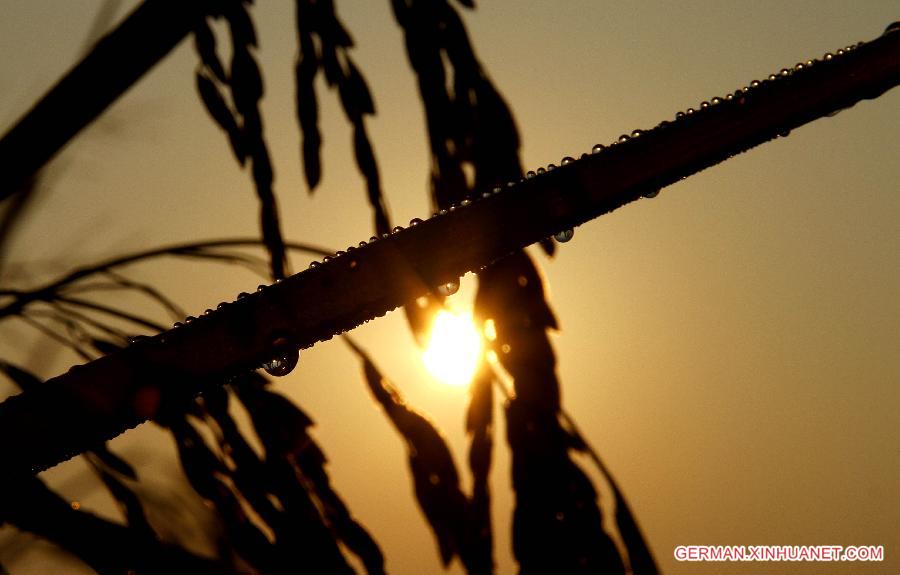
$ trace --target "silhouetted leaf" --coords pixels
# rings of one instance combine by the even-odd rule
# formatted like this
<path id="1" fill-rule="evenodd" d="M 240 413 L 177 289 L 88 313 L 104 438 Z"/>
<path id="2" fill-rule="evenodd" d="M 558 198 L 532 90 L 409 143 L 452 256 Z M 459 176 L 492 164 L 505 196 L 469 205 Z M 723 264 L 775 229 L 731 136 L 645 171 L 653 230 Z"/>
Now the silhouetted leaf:
<path id="1" fill-rule="evenodd" d="M 286 398 L 265 388 L 263 379 L 256 377 L 247 377 L 236 386 L 239 397 L 251 415 L 254 427 L 266 451 L 266 467 L 275 490 L 300 538 L 305 562 L 314 572 L 353 573 L 337 543 L 338 538 L 362 559 L 369 573 L 383 573 L 383 557 L 378 547 L 365 530 L 353 520 L 342 501 L 331 488 L 324 468 L 325 456 L 307 431 L 314 423 L 302 410 Z"/>
<path id="2" fill-rule="evenodd" d="M 196 75 L 198 91 L 208 111 L 214 120 L 227 133 L 233 153 L 241 165 L 245 164 L 247 155 L 242 132 L 232 112 L 215 83 L 201 72 Z"/>
<path id="3" fill-rule="evenodd" d="M 493 560 L 493 542 L 490 506 L 490 491 L 489 476 L 493 447 L 493 375 L 487 363 L 482 363 L 472 382 L 471 398 L 466 417 L 466 430 L 470 437 L 469 464 L 473 479 L 469 524 L 467 535 L 471 540 L 470 547 L 475 559 L 473 563 L 479 566 L 483 572 L 492 572 Z"/>
<path id="4" fill-rule="evenodd" d="M 108 355 L 121 350 L 123 346 L 105 339 L 99 338 L 91 338 L 90 342 L 92 347 L 93 347 L 103 355 Z"/>
<path id="5" fill-rule="evenodd" d="M 174 435 L 182 468 L 189 482 L 196 492 L 215 508 L 224 524 L 230 543 L 241 556 L 257 568 L 265 572 L 271 572 L 277 566 L 277 558 L 272 556 L 272 546 L 263 532 L 249 519 L 232 489 L 225 480 L 229 474 L 227 467 L 208 446 L 203 438 L 186 418 L 173 414 L 165 423 Z"/>
<path id="6" fill-rule="evenodd" d="M 7 375 L 12 382 L 16 384 L 22 391 L 33 389 L 43 384 L 42 380 L 30 372 L 3 360 L 0 360 L 0 371 Z"/>
<path id="7" fill-rule="evenodd" d="M 222 4 L 222 12 L 228 22 L 232 38 L 232 42 L 234 46 L 257 46 L 257 38 L 255 28 L 248 12 L 242 1 L 229 1 Z"/>
<path id="8" fill-rule="evenodd" d="M 245 385 L 239 388 L 239 397 L 251 413 L 255 430 L 266 450 L 266 458 L 272 458 L 298 454 L 309 447 L 310 441 L 306 431 L 314 423 L 308 416 L 285 397 L 260 386 L 252 385 Z"/>
<path id="9" fill-rule="evenodd" d="M 111 451 L 106 446 L 103 446 L 92 449 L 90 453 L 97 457 L 103 464 L 120 474 L 133 480 L 137 480 L 137 474 L 133 467 L 120 457 Z"/>
<path id="10" fill-rule="evenodd" d="M 247 49 L 235 49 L 231 65 L 231 85 L 233 99 L 237 110 L 244 116 L 259 114 L 256 108 L 258 101 L 262 98 L 264 91 L 261 74 L 256 60 Z"/>
<path id="11" fill-rule="evenodd" d="M 127 487 L 124 483 L 114 476 L 101 468 L 97 467 L 97 471 L 102 481 L 119 505 L 125 517 L 127 525 L 147 537 L 157 537 L 147 519 L 140 501 L 133 491 Z"/>
<path id="12" fill-rule="evenodd" d="M 373 100 L 365 81 L 356 66 L 348 59 L 346 63 L 347 72 L 341 79 L 338 86 L 342 104 L 347 115 L 353 121 L 360 116 L 375 113 L 375 108 Z"/>
<path id="13" fill-rule="evenodd" d="M 297 24 L 300 55 L 296 70 L 297 94 L 297 112 L 302 134 L 302 155 L 305 174 L 310 191 L 318 184 L 321 176 L 320 146 L 321 138 L 318 128 L 318 106 L 314 86 L 314 78 L 319 69 L 323 71 L 328 85 L 337 88 L 342 107 L 353 128 L 353 144 L 357 166 L 366 181 L 367 195 L 373 210 L 376 233 L 380 235 L 390 231 L 390 224 L 382 193 L 377 164 L 372 146 L 366 131 L 363 116 L 375 113 L 374 101 L 364 78 L 350 57 L 348 50 L 352 43 L 352 38 L 338 19 L 331 1 L 317 2 L 306 0 L 297 0 Z M 318 52 L 314 39 L 318 40 Z"/>
<path id="14" fill-rule="evenodd" d="M 399 394 L 384 378 L 369 358 L 359 347 L 347 340 L 351 347 L 362 360 L 365 378 L 371 392 L 384 409 L 385 413 L 406 442 L 417 500 L 436 537 L 443 563 L 447 565 L 454 556 L 461 553 L 461 547 L 464 543 L 467 517 L 468 501 L 459 486 L 459 477 L 449 449 L 442 435 L 427 418 L 407 406 Z"/>
<path id="15" fill-rule="evenodd" d="M 302 135 L 302 155 L 305 178 L 310 192 L 315 189 L 321 179 L 321 161 L 320 157 L 321 139 L 318 124 L 318 104 L 314 86 L 314 82 L 318 67 L 313 48 L 310 40 L 309 47 L 301 51 L 301 56 L 295 71 L 297 95 L 297 113 Z"/>
<path id="16" fill-rule="evenodd" d="M 513 486 L 516 493 L 516 506 L 513 523 L 513 548 L 522 573 L 624 573 L 624 565 L 613 542 L 602 529 L 601 515 L 596 499 L 597 495 L 588 478 L 570 459 L 567 452 L 567 437 L 558 424 L 555 413 L 540 409 L 520 399 L 513 399 L 507 405 L 507 423 L 508 439 L 513 455 Z"/>
<path id="17" fill-rule="evenodd" d="M 628 503 L 617 482 L 594 448 L 589 444 L 568 414 L 563 413 L 561 421 L 570 437 L 573 448 L 588 454 L 609 485 L 614 498 L 615 516 L 618 531 L 628 553 L 628 562 L 632 575 L 654 575 L 658 574 L 658 568 Z"/>
<path id="18" fill-rule="evenodd" d="M 48 489 L 39 478 L 31 476 L 6 476 L 0 495 L 0 521 L 6 521 L 24 531 L 31 532 L 56 544 L 84 561 L 99 573 L 159 573 L 163 572 L 186 573 L 234 573 L 232 569 L 216 561 L 199 557 L 175 546 L 161 543 L 145 532 L 110 522 L 89 512 L 75 510 L 70 504 Z"/>
<path id="19" fill-rule="evenodd" d="M 206 19 L 203 19 L 196 24 L 194 32 L 195 46 L 196 50 L 200 57 L 202 62 L 215 76 L 220 82 L 227 83 L 228 79 L 223 65 L 217 54 L 215 37 Z"/>

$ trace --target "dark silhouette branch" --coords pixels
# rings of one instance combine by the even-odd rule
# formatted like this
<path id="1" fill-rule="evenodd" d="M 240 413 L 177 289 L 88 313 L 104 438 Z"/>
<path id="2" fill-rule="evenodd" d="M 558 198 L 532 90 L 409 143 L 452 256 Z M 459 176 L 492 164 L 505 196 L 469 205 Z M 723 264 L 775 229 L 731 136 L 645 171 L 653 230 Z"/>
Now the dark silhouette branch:
<path id="1" fill-rule="evenodd" d="M 4 173 L 0 185 L 0 201 L 16 192 L 67 143 L 172 50 L 193 28 L 196 22 L 209 11 L 209 0 L 182 2 L 175 0 L 146 0 L 112 32 L 99 41 L 92 51 L 65 76 L 12 128 L 0 140 L 0 156 L 4 161 Z"/>
<path id="2" fill-rule="evenodd" d="M 189 257 L 216 260 L 222 259 L 234 263 L 241 259 L 233 254 L 222 254 L 210 250 L 222 248 L 261 247 L 261 240 L 249 238 L 230 238 L 226 239 L 168 245 L 149 250 L 128 254 L 76 269 L 60 278 L 33 290 L 0 290 L 0 296 L 14 296 L 14 300 L 4 307 L 0 308 L 0 319 L 18 313 L 30 303 L 38 301 L 48 301 L 56 298 L 62 289 L 80 280 L 99 273 L 108 273 L 112 270 L 136 263 L 159 257 Z M 287 249 L 323 256 L 333 253 L 324 248 L 302 243 L 286 242 Z"/>
<path id="3" fill-rule="evenodd" d="M 521 248 L 599 216 L 816 119 L 850 107 L 862 99 L 875 98 L 900 82 L 900 33 L 890 32 L 873 41 L 781 74 L 750 89 L 738 91 L 676 121 L 661 123 L 658 127 L 550 171 L 465 202 L 453 210 L 333 258 L 191 322 L 53 378 L 34 393 L 20 394 L 0 404 L 0 434 L 21 439 L 0 446 L 0 454 L 9 473 L 44 469 L 97 444 L 157 414 L 147 410 L 147 390 L 163 398 L 162 407 L 184 401 L 268 360 L 311 345 L 372 319 Z"/>

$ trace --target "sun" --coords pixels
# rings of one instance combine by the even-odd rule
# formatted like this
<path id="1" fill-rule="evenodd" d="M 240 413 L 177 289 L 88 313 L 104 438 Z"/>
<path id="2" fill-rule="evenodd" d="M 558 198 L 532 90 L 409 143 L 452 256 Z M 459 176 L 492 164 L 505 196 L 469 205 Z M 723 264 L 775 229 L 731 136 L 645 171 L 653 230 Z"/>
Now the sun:
<path id="1" fill-rule="evenodd" d="M 435 317 L 432 325 L 428 343 L 422 357 L 427 370 L 438 380 L 449 385 L 464 386 L 470 382 L 479 362 L 482 346 L 482 340 L 470 313 L 441 310 Z"/>

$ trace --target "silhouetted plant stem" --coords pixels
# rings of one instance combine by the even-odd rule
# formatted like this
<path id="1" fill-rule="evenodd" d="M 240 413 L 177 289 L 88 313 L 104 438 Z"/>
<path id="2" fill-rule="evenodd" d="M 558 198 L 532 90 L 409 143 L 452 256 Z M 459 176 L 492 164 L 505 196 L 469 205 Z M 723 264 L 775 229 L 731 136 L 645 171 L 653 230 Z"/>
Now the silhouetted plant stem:
<path id="1" fill-rule="evenodd" d="M 211 251 L 220 248 L 261 247 L 262 243 L 259 239 L 245 238 L 229 238 L 225 239 L 167 245 L 149 250 L 140 251 L 113 258 L 94 264 L 78 268 L 51 282 L 33 290 L 0 290 L 0 296 L 11 296 L 15 299 L 4 307 L 0 308 L 0 318 L 16 314 L 32 301 L 46 301 L 54 298 L 66 286 L 93 275 L 107 272 L 136 263 L 160 257 L 188 257 L 204 259 L 218 259 L 225 256 Z M 286 247 L 292 250 L 320 256 L 328 255 L 333 252 L 321 247 L 303 243 L 287 242 Z"/>
<path id="2" fill-rule="evenodd" d="M 23 441 L 5 444 L 0 449 L 10 469 L 42 469 L 144 420 L 129 401 L 142 387 L 160 388 L 162 381 L 174 400 L 190 398 L 207 386 L 218 385 L 234 374 L 258 366 L 279 351 L 275 342 L 280 338 L 297 347 L 308 347 L 429 292 L 430 288 L 456 279 L 527 245 L 611 211 L 632 201 L 804 124 L 878 95 L 900 83 L 900 33 L 891 32 L 835 58 L 809 66 L 785 78 L 769 81 L 683 119 L 666 123 L 626 142 L 515 185 L 515 190 L 500 192 L 360 248 L 240 300 L 194 322 L 50 380 L 39 395 L 23 394 L 0 404 L 0 432 L 23 437 Z M 101 408 L 80 395 L 90 390 L 90 396 L 107 398 Z M 0 310 L 2 316 L 21 309 L 21 301 Z"/>
<path id="3" fill-rule="evenodd" d="M 208 12 L 213 3 L 209 0 L 182 2 L 175 0 L 146 0 L 112 32 L 98 42 L 92 51 L 65 76 L 11 129 L 0 140 L 0 156 L 4 162 L 4 173 L 0 183 L 0 200 L 14 193 L 82 129 L 92 121 L 166 55 L 190 32 L 196 21 Z"/>

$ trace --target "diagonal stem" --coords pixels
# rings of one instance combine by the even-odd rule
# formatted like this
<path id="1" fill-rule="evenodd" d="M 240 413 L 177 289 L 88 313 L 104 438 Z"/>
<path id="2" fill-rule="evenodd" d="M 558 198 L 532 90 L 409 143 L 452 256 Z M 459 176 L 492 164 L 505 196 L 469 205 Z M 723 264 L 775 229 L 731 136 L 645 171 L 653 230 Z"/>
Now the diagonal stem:
<path id="1" fill-rule="evenodd" d="M 19 394 L 0 404 L 0 435 L 22 439 L 0 445 L 0 456 L 10 473 L 42 470 L 136 425 L 155 413 L 146 413 L 137 398 L 151 388 L 169 403 L 179 403 L 293 348 L 304 348 L 343 332 L 429 292 L 431 287 L 445 284 L 546 237 L 584 223 L 806 123 L 877 96 L 900 83 L 900 32 L 889 32 L 840 56 L 821 61 L 728 98 L 675 122 L 665 122 L 635 138 L 462 205 L 456 209 L 361 247 L 230 304 L 189 324 L 148 339 L 52 379 L 34 393 Z"/>

